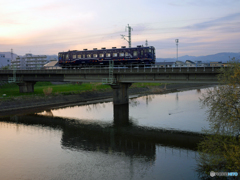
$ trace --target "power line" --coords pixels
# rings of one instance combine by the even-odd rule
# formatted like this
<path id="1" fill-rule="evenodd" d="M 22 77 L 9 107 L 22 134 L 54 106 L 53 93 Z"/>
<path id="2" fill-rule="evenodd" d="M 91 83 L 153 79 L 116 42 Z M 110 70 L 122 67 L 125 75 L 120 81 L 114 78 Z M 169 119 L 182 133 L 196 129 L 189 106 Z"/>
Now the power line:
<path id="1" fill-rule="evenodd" d="M 129 25 L 128 23 L 128 25 L 125 29 L 125 32 L 127 27 L 128 29 L 128 36 L 126 36 L 130 39 L 128 41 L 125 37 L 125 35 L 121 35 L 123 39 L 127 41 L 129 44 L 129 48 L 131 48 L 131 30 L 133 30 Z"/>

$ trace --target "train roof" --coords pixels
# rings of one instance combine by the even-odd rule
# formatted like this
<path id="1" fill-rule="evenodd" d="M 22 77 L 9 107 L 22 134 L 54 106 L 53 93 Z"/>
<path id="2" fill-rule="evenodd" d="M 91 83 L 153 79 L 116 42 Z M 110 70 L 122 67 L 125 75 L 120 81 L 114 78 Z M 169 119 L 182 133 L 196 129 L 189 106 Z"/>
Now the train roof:
<path id="1" fill-rule="evenodd" d="M 145 48 L 153 48 L 153 46 L 140 46 L 140 45 L 136 47 L 127 48 L 126 46 L 122 46 L 121 48 L 113 47 L 110 49 L 106 49 L 105 47 L 100 49 L 94 48 L 91 50 L 86 49 L 80 50 L 71 50 L 64 52 L 58 52 L 60 53 L 75 52 L 73 51 L 78 52 L 87 52 L 94 51 L 98 50 L 96 51 L 107 50 L 123 50 L 130 49 Z"/>

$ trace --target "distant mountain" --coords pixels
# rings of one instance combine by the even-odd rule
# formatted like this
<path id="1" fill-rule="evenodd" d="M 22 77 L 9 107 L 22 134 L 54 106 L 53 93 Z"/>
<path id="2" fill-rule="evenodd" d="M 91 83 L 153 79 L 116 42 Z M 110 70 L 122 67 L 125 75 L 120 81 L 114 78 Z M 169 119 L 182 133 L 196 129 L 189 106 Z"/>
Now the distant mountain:
<path id="1" fill-rule="evenodd" d="M 235 57 L 235 58 L 240 60 L 240 53 L 236 53 L 226 52 L 224 53 L 218 53 L 213 55 L 201 56 L 190 56 L 186 55 L 184 56 L 178 57 L 178 60 L 185 62 L 187 60 L 195 61 L 210 62 L 217 62 L 219 61 L 226 62 Z M 175 62 L 176 60 L 176 58 L 157 58 L 155 59 L 159 62 Z"/>

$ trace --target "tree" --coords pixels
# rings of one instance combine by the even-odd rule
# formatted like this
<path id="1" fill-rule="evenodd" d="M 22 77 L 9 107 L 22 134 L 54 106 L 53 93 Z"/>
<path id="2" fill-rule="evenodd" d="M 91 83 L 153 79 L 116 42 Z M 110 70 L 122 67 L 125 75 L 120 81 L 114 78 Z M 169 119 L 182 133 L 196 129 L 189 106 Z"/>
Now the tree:
<path id="1" fill-rule="evenodd" d="M 208 120 L 210 123 L 211 131 L 217 133 L 219 133 L 227 135 L 233 135 L 238 136 L 240 133 L 240 88 L 232 86 L 233 85 L 224 85 L 216 87 L 212 89 L 208 89 L 206 93 L 206 94 L 203 95 L 203 99 L 201 99 L 203 106 L 207 106 L 208 108 L 207 112 L 208 114 Z"/>
<path id="2" fill-rule="evenodd" d="M 210 129 L 204 131 L 211 135 L 206 136 L 204 140 L 199 144 L 199 167 L 200 171 L 204 172 L 209 175 L 210 171 L 220 172 L 233 171 L 240 171 L 240 141 L 239 137 L 240 133 L 240 64 L 239 60 L 234 59 L 228 63 L 228 67 L 220 69 L 220 74 L 218 77 L 220 84 L 216 87 L 207 90 L 200 100 L 203 106 L 207 106 L 208 120 L 210 124 Z"/>

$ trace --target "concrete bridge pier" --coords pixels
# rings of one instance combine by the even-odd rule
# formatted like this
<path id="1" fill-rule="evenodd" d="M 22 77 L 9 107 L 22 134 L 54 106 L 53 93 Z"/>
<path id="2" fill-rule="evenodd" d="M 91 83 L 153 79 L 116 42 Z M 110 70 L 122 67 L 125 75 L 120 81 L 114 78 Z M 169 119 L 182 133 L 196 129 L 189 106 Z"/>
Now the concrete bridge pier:
<path id="1" fill-rule="evenodd" d="M 115 85 L 111 85 L 111 86 L 113 90 L 113 101 L 114 105 L 119 105 L 128 104 L 129 102 L 128 88 L 130 87 L 132 83 L 119 83 Z"/>
<path id="2" fill-rule="evenodd" d="M 113 90 L 113 95 L 114 113 L 114 124 L 117 125 L 125 125 L 129 124 L 129 100 L 128 89 L 131 85 L 133 83 L 119 83 L 115 85 L 111 85 L 111 86 Z"/>
<path id="3" fill-rule="evenodd" d="M 30 92 L 34 92 L 34 86 L 36 82 L 34 81 L 26 81 L 28 82 L 17 83 L 17 84 L 19 87 L 19 92 L 22 93 Z"/>

